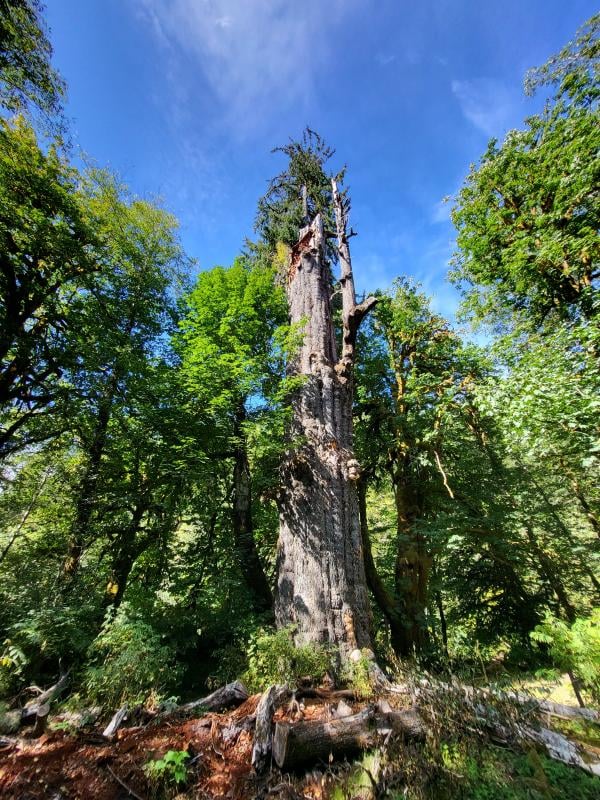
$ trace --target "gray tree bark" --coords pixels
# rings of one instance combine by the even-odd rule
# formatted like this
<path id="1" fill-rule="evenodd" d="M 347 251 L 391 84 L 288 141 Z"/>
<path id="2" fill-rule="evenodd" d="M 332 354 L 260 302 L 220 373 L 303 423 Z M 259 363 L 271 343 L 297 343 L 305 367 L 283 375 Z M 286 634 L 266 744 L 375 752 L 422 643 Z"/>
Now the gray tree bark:
<path id="1" fill-rule="evenodd" d="M 278 500 L 280 519 L 277 568 L 278 581 L 275 602 L 276 623 L 280 626 L 295 624 L 297 643 L 327 643 L 335 645 L 343 661 L 354 648 L 370 647 L 370 617 L 362 548 L 356 483 L 360 471 L 352 450 L 353 363 L 356 334 L 361 320 L 375 302 L 374 297 L 356 305 L 346 226 L 348 203 L 333 184 L 341 278 L 343 341 L 338 359 L 331 304 L 332 287 L 329 266 L 325 254 L 323 224 L 319 214 L 300 234 L 299 241 L 291 253 L 287 287 L 291 323 L 299 326 L 303 334 L 303 341 L 290 368 L 290 373 L 304 378 L 294 397 L 290 447 L 284 457 L 281 469 L 282 487 Z"/>

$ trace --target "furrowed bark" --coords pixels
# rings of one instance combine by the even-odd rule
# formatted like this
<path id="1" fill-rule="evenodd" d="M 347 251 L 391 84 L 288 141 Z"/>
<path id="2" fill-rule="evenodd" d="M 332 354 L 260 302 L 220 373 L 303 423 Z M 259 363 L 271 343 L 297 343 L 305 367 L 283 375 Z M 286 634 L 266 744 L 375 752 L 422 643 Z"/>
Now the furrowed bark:
<path id="1" fill-rule="evenodd" d="M 370 646 L 368 595 L 364 568 L 356 487 L 359 471 L 352 449 L 352 370 L 355 335 L 361 319 L 375 300 L 356 306 L 345 228 L 345 213 L 342 207 L 338 238 L 342 277 L 344 342 L 341 361 L 337 357 L 331 306 L 331 283 L 324 250 L 324 233 L 320 215 L 300 233 L 299 243 L 292 250 L 287 289 L 291 324 L 303 325 L 304 338 L 290 371 L 305 378 L 293 399 L 292 441 L 281 466 L 281 491 L 278 498 L 280 521 L 277 567 L 278 581 L 275 602 L 275 615 L 278 626 L 295 625 L 297 642 L 328 643 L 334 644 L 343 660 L 354 648 Z"/>
<path id="2" fill-rule="evenodd" d="M 415 709 L 411 708 L 393 712 L 383 712 L 371 706 L 356 714 L 324 722 L 316 721 L 276 724 L 273 743 L 273 758 L 278 767 L 285 770 L 293 770 L 303 765 L 320 762 L 329 763 L 331 758 L 340 758 L 365 749 L 371 748 L 382 742 L 387 735 L 393 733 L 411 738 L 422 739 L 426 731 L 425 726 Z"/>

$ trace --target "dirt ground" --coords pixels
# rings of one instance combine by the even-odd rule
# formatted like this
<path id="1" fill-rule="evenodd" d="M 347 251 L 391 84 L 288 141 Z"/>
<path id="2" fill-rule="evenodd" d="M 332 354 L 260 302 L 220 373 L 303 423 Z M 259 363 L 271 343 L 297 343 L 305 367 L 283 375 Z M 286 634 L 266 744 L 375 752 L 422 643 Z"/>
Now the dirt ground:
<path id="1" fill-rule="evenodd" d="M 93 730 L 72 734 L 62 731 L 52 731 L 37 739 L 20 738 L 17 743 L 0 750 L 0 797 L 10 800 L 113 800 L 136 797 L 146 800 L 156 795 L 156 790 L 143 771 L 143 767 L 148 761 L 162 757 L 168 750 L 186 750 L 189 754 L 188 782 L 180 797 L 209 798 L 227 797 L 236 800 L 249 800 L 267 792 L 266 782 L 253 774 L 251 759 L 254 713 L 261 695 L 254 695 L 232 712 L 205 715 L 197 719 L 183 719 L 172 716 L 140 726 L 121 729 L 113 741 L 109 743 Z M 305 719 L 325 719 L 330 713 L 330 707 L 320 701 L 307 701 L 301 715 Z M 318 799 L 322 793 L 317 781 L 312 790 L 308 786 L 303 793 L 307 797 Z M 291 719 L 291 710 L 279 709 L 274 720 Z"/>

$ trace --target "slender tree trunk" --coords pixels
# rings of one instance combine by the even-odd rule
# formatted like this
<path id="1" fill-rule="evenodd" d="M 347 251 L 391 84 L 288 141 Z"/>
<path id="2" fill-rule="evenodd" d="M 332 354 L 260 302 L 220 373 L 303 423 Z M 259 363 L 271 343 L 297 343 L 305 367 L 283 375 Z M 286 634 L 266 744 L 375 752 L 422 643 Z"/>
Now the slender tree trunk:
<path id="1" fill-rule="evenodd" d="M 11 548 L 21 532 L 35 505 L 42 492 L 50 473 L 50 467 L 48 467 L 44 473 L 41 481 L 21 518 L 17 527 L 0 554 L 0 565 L 7 556 Z"/>
<path id="2" fill-rule="evenodd" d="M 102 397 L 100 401 L 95 425 L 89 449 L 87 462 L 84 473 L 80 482 L 76 502 L 75 517 L 72 524 L 68 544 L 67 555 L 62 568 L 62 578 L 70 582 L 77 574 L 89 532 L 100 475 L 100 467 L 106 444 L 106 439 L 112 411 L 112 405 L 118 381 L 117 373 L 115 369 L 110 377 Z"/>
<path id="3" fill-rule="evenodd" d="M 360 523 L 366 577 L 368 586 L 374 597 L 390 628 L 390 640 L 393 649 L 399 654 L 404 642 L 405 634 L 401 609 L 396 596 L 387 589 L 379 575 L 373 558 L 368 523 L 366 497 L 367 483 L 363 476 L 357 486 L 359 501 Z"/>
<path id="4" fill-rule="evenodd" d="M 567 468 L 563 461 L 561 463 L 564 470 L 569 477 L 569 481 L 573 490 L 575 496 L 588 521 L 591 528 L 598 537 L 600 537 L 600 521 L 586 498 L 576 477 L 571 470 Z"/>
<path id="5" fill-rule="evenodd" d="M 537 481 L 532 472 L 523 463 L 519 462 L 519 465 L 528 478 L 539 493 L 551 515 L 565 539 L 573 549 L 575 551 L 577 544 L 568 528 L 557 511 L 546 491 L 541 484 Z M 585 572 L 597 594 L 600 595 L 600 582 L 585 560 L 578 557 L 578 561 L 583 572 Z"/>
<path id="6" fill-rule="evenodd" d="M 441 636 L 444 652 L 447 658 L 449 658 L 447 624 L 442 595 L 439 587 L 438 576 L 434 559 L 432 559 L 432 575 L 436 584 L 436 588 L 434 594 L 434 598 L 438 612 L 440 623 Z"/>
<path id="7" fill-rule="evenodd" d="M 371 646 L 368 596 L 361 539 L 356 481 L 360 474 L 352 449 L 353 360 L 356 334 L 361 320 L 375 301 L 371 298 L 357 307 L 346 230 L 347 203 L 340 196 L 334 183 L 343 308 L 343 339 L 341 357 L 337 357 L 330 298 L 332 291 L 329 269 L 324 252 L 324 234 L 320 215 L 300 233 L 300 238 L 291 255 L 287 288 L 291 324 L 303 325 L 303 341 L 290 372 L 305 379 L 293 398 L 292 440 L 281 467 L 282 488 L 278 500 L 280 519 L 277 567 L 278 581 L 275 602 L 276 621 L 279 626 L 295 624 L 297 642 L 333 643 L 343 660 L 354 648 Z"/>
<path id="8" fill-rule="evenodd" d="M 233 530 L 235 544 L 243 577 L 252 597 L 253 604 L 257 610 L 266 611 L 272 609 L 273 599 L 270 587 L 260 559 L 254 538 L 252 507 L 251 477 L 243 426 L 245 414 L 242 404 L 236 412 L 234 431 L 234 480 L 233 503 Z"/>
<path id="9" fill-rule="evenodd" d="M 531 549 L 539 564 L 540 568 L 541 576 L 547 580 L 550 587 L 555 594 L 567 620 L 572 624 L 575 620 L 576 616 L 576 612 L 574 607 L 569 600 L 566 590 L 559 573 L 556 569 L 552 560 L 543 549 L 536 537 L 531 524 L 527 523 L 525 527 L 528 539 Z"/>
<path id="10" fill-rule="evenodd" d="M 431 566 L 431 558 L 427 551 L 422 535 L 416 530 L 415 521 L 418 517 L 417 503 L 410 489 L 401 483 L 395 486 L 395 496 L 398 532 L 397 554 L 395 568 L 395 591 L 402 607 L 401 614 L 404 621 L 402 639 L 398 641 L 397 653 L 401 656 L 408 656 L 421 651 L 426 644 L 428 636 L 425 615 L 428 597 L 428 583 Z"/>
<path id="11" fill-rule="evenodd" d="M 140 542 L 139 534 L 143 518 L 148 508 L 148 501 L 147 497 L 142 497 L 135 505 L 130 522 L 119 534 L 112 549 L 111 566 L 111 576 L 104 599 L 104 606 L 114 605 L 115 609 L 119 607 L 123 599 L 131 571 L 136 560 L 144 549 L 144 544 Z"/>

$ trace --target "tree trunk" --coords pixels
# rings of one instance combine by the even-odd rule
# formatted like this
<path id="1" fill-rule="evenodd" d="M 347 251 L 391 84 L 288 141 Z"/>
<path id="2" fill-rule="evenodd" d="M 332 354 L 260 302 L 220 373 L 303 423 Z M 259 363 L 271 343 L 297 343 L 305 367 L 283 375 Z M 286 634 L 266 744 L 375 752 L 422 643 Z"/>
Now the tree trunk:
<path id="1" fill-rule="evenodd" d="M 131 572 L 135 562 L 149 542 L 140 542 L 140 530 L 143 518 L 149 507 L 149 497 L 144 493 L 133 508 L 131 521 L 117 536 L 112 546 L 111 561 L 111 577 L 105 593 L 104 602 L 105 607 L 111 605 L 116 609 L 122 602 Z"/>
<path id="2" fill-rule="evenodd" d="M 68 544 L 67 555 L 62 568 L 62 576 L 64 580 L 71 581 L 77 574 L 84 549 L 89 533 L 89 529 L 92 518 L 100 474 L 100 467 L 106 444 L 107 434 L 112 412 L 112 405 L 118 382 L 118 371 L 114 368 L 99 403 L 97 418 L 88 452 L 88 458 L 84 474 L 80 482 L 76 504 L 75 515 L 71 528 Z"/>
<path id="3" fill-rule="evenodd" d="M 245 412 L 242 404 L 236 412 L 234 428 L 234 455 L 233 528 L 235 546 L 237 551 L 241 571 L 245 582 L 251 594 L 253 604 L 258 611 L 271 611 L 273 600 L 271 590 L 260 559 L 254 539 L 252 508 L 251 476 L 243 427 Z"/>
<path id="4" fill-rule="evenodd" d="M 304 765 L 321 762 L 328 763 L 335 758 L 348 756 L 361 750 L 375 747 L 392 733 L 412 739 L 422 740 L 426 733 L 426 725 L 414 707 L 385 713 L 374 707 L 368 707 L 359 713 L 326 722 L 316 721 L 299 722 L 292 724 L 281 722 L 276 723 L 273 741 L 273 758 L 279 769 L 292 770 Z"/>
<path id="5" fill-rule="evenodd" d="M 359 508 L 361 532 L 367 582 L 368 586 L 374 597 L 390 628 L 390 637 L 392 648 L 399 653 L 405 636 L 402 614 L 396 596 L 386 588 L 378 572 L 373 558 L 368 525 L 366 497 L 367 484 L 363 477 L 358 483 Z"/>
<path id="6" fill-rule="evenodd" d="M 278 581 L 275 602 L 275 615 L 278 626 L 295 625 L 297 642 L 333 643 L 343 660 L 353 649 L 370 646 L 369 606 L 361 540 L 356 482 L 360 474 L 352 449 L 353 358 L 356 334 L 361 320 L 375 302 L 372 298 L 356 306 L 346 231 L 347 203 L 340 196 L 334 183 L 343 306 L 343 338 L 341 358 L 337 357 L 331 306 L 332 289 L 329 268 L 324 252 L 324 234 L 320 215 L 300 233 L 300 238 L 291 255 L 287 289 L 291 323 L 303 327 L 303 340 L 289 372 L 304 379 L 293 399 L 293 416 L 290 445 L 281 467 L 282 489 L 278 498 L 280 521 L 277 566 Z"/>
<path id="7" fill-rule="evenodd" d="M 432 560 L 426 549 L 422 536 L 415 528 L 415 520 L 419 517 L 416 500 L 411 495 L 411 490 L 401 483 L 395 485 L 395 498 L 397 517 L 398 535 L 397 552 L 395 568 L 395 590 L 401 606 L 400 614 L 404 622 L 399 640 L 393 645 L 399 656 L 408 656 L 420 651 L 427 642 L 427 631 L 425 613 L 427 603 L 428 583 Z"/>
<path id="8" fill-rule="evenodd" d="M 576 618 L 576 612 L 568 597 L 566 590 L 559 573 L 552 560 L 540 545 L 535 535 L 531 523 L 526 523 L 525 528 L 531 549 L 539 564 L 539 569 L 542 579 L 545 579 L 556 596 L 561 607 L 569 623 L 572 624 Z"/>

